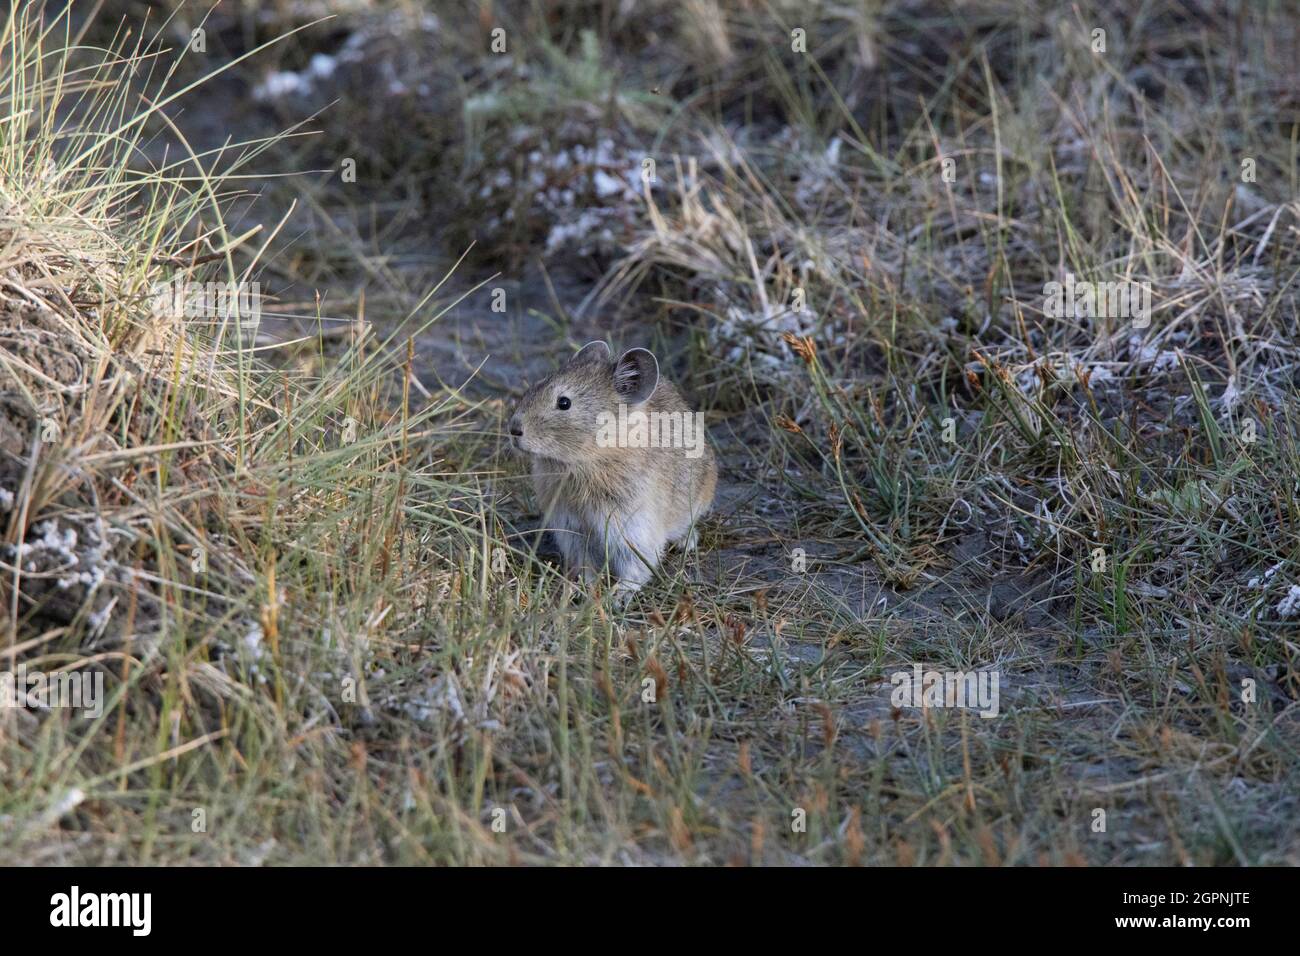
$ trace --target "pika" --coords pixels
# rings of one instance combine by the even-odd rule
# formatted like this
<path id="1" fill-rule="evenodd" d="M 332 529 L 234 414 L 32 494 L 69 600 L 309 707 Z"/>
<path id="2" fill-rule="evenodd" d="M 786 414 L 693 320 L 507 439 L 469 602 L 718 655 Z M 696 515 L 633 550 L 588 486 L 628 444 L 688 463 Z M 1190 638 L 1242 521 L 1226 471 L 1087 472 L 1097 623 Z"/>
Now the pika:
<path id="1" fill-rule="evenodd" d="M 588 583 L 606 566 L 616 580 L 616 597 L 624 601 L 650 579 L 668 543 L 695 548 L 697 522 L 711 507 L 717 482 L 716 460 L 705 433 L 702 413 L 692 412 L 674 385 L 660 376 L 657 358 L 645 348 L 631 348 L 614 360 L 608 343 L 596 340 L 581 348 L 562 368 L 525 392 L 508 423 L 513 448 L 531 457 L 533 483 L 545 526 L 551 530 L 568 573 Z"/>

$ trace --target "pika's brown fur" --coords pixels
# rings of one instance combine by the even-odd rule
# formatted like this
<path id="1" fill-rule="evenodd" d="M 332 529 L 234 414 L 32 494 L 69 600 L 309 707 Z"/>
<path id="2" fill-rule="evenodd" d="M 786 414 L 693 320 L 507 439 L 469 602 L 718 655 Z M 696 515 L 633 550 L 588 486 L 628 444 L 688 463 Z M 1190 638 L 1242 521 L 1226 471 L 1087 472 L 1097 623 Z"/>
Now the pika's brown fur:
<path id="1" fill-rule="evenodd" d="M 608 344 L 599 340 L 584 347 L 558 371 L 527 391 L 508 422 L 514 448 L 531 456 L 533 481 L 546 526 L 551 529 L 569 573 L 589 581 L 601 567 L 608 566 L 625 596 L 649 580 L 667 543 L 683 543 L 688 549 L 695 545 L 695 524 L 711 506 L 717 482 L 716 461 L 699 417 L 691 412 L 675 386 L 660 377 L 656 358 L 645 349 L 630 349 L 614 361 Z"/>

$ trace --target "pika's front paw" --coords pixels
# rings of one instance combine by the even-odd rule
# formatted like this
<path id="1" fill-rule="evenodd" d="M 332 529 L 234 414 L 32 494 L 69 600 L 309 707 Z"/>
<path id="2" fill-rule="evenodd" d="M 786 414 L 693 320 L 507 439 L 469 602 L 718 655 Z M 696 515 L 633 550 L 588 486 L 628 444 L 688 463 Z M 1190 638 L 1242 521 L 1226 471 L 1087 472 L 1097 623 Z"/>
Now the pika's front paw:
<path id="1" fill-rule="evenodd" d="M 588 566 L 581 566 L 568 569 L 567 573 L 567 577 L 576 583 L 588 587 L 598 580 L 599 576 L 595 570 Z"/>
<path id="2" fill-rule="evenodd" d="M 637 582 L 620 580 L 616 582 L 611 593 L 611 600 L 614 606 L 621 609 L 627 605 L 635 594 L 641 589 L 642 585 Z"/>

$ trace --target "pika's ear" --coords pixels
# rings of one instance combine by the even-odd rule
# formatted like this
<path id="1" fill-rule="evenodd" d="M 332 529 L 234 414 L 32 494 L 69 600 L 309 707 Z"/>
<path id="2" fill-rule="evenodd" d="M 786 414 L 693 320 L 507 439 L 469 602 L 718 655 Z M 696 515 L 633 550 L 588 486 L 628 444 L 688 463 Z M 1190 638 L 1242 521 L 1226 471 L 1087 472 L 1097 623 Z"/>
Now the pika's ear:
<path id="1" fill-rule="evenodd" d="M 596 360 L 607 362 L 612 359 L 612 352 L 608 343 L 602 340 L 595 340 L 582 347 L 569 362 L 578 363 L 590 360 Z"/>
<path id="2" fill-rule="evenodd" d="M 654 392 L 659 380 L 659 370 L 657 360 L 653 354 L 644 348 L 634 348 L 628 350 L 621 355 L 615 364 L 613 374 L 613 381 L 615 392 L 629 404 L 638 404 L 647 400 Z"/>

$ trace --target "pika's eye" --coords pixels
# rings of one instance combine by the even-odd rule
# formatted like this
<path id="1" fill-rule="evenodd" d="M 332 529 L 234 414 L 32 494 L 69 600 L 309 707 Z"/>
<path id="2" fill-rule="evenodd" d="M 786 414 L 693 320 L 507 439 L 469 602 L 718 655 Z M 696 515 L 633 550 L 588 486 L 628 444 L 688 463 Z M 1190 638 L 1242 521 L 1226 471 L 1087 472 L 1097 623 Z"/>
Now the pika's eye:
<path id="1" fill-rule="evenodd" d="M 568 410 L 571 406 L 571 400 L 566 396 L 561 396 L 557 399 L 556 406 L 558 410 Z"/>

